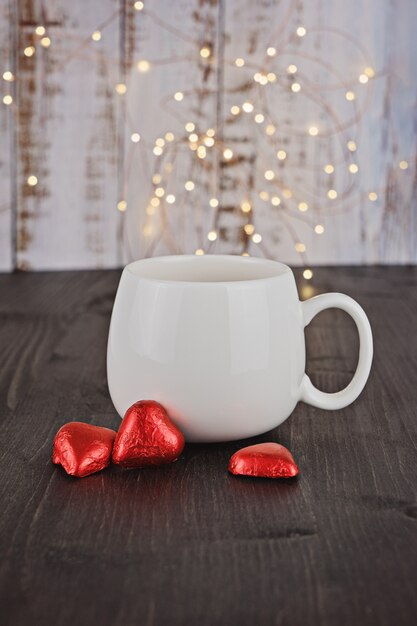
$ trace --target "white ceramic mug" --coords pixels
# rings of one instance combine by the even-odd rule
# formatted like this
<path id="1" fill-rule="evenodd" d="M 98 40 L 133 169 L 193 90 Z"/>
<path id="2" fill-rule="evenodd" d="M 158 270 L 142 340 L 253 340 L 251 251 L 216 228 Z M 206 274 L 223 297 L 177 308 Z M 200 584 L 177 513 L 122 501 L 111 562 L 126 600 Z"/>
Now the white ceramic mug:
<path id="1" fill-rule="evenodd" d="M 300 400 L 323 409 L 340 409 L 352 403 L 363 389 L 370 371 L 373 349 L 371 328 L 363 309 L 351 298 L 338 292 L 320 295 L 303 302 L 299 301 L 293 273 L 286 265 L 274 261 L 249 257 L 217 255 L 153 257 L 131 263 L 123 270 L 114 305 L 109 334 L 107 364 L 109 390 L 114 404 L 121 417 L 135 401 L 153 398 L 161 403 L 189 441 L 212 442 L 244 438 L 265 432 L 282 423 L 291 413 Z M 336 393 L 325 393 L 314 387 L 305 371 L 305 350 L 304 329 L 316 314 L 327 308 L 339 308 L 350 314 L 356 323 L 360 341 L 359 360 L 355 375 L 347 387 Z"/>

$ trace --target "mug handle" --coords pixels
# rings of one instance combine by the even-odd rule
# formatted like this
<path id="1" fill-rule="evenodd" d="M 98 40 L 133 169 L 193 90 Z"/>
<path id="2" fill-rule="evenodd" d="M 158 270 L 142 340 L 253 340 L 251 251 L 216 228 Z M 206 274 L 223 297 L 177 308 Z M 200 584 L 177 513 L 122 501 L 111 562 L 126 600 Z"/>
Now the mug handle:
<path id="1" fill-rule="evenodd" d="M 333 410 L 341 409 L 352 403 L 362 391 L 367 381 L 370 371 L 373 354 L 373 344 L 372 333 L 368 318 L 360 305 L 349 296 L 339 293 L 327 293 L 312 298 L 301 303 L 304 323 L 305 328 L 317 314 L 327 308 L 338 308 L 348 313 L 354 319 L 359 335 L 359 358 L 356 371 L 350 383 L 343 390 L 333 393 L 326 393 L 319 390 L 312 384 L 308 375 L 304 374 L 301 385 L 301 401 L 322 409 Z"/>

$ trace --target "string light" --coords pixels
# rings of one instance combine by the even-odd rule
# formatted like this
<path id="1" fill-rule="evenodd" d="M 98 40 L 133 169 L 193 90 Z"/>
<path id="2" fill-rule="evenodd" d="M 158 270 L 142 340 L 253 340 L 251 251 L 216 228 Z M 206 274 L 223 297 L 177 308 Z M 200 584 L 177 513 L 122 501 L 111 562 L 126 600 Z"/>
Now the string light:
<path id="1" fill-rule="evenodd" d="M 98 30 L 97 30 L 93 32 L 91 36 L 91 39 L 96 42 L 100 41 L 102 37 L 101 32 Z"/>
<path id="2" fill-rule="evenodd" d="M 372 78 L 375 76 L 375 72 L 373 68 L 371 67 L 367 67 L 364 69 L 364 73 L 367 77 Z"/>
<path id="3" fill-rule="evenodd" d="M 212 242 L 216 240 L 217 239 L 217 235 L 216 231 L 212 231 L 214 230 L 208 232 L 207 238 Z"/>
<path id="4" fill-rule="evenodd" d="M 292 196 L 293 195 L 291 190 L 287 188 L 283 190 L 283 195 L 286 199 L 290 199 Z"/>
<path id="5" fill-rule="evenodd" d="M 198 256 L 201 256 L 205 254 L 203 249 L 199 248 L 197 249 L 196 249 L 194 254 Z"/>
<path id="6" fill-rule="evenodd" d="M 244 230 L 246 234 L 250 236 L 251 235 L 253 234 L 255 230 L 255 226 L 252 224 L 247 224 L 244 226 Z"/>
<path id="7" fill-rule="evenodd" d="M 355 100 L 355 96 L 354 92 L 349 90 L 349 91 L 346 92 L 345 96 L 346 100 L 350 101 L 354 101 Z"/>
<path id="8" fill-rule="evenodd" d="M 366 74 L 360 74 L 358 79 L 361 84 L 365 84 L 368 83 L 369 78 L 368 77 Z"/>
<path id="9" fill-rule="evenodd" d="M 212 128 L 208 128 L 210 129 L 207 129 L 206 133 L 207 137 L 214 137 L 215 135 L 215 130 Z"/>
<path id="10" fill-rule="evenodd" d="M 252 209 L 251 203 L 248 201 L 246 200 L 241 202 L 240 207 L 243 213 L 249 213 Z"/>
<path id="11" fill-rule="evenodd" d="M 271 204 L 274 206 L 279 206 L 281 202 L 279 196 L 272 196 L 271 200 Z"/>
<path id="12" fill-rule="evenodd" d="M 295 250 L 300 253 L 304 253 L 306 251 L 306 247 L 304 243 L 298 242 L 295 245 Z"/>
<path id="13" fill-rule="evenodd" d="M 45 48 L 48 48 L 51 44 L 51 39 L 48 37 L 42 37 L 40 41 L 41 46 Z"/>
<path id="14" fill-rule="evenodd" d="M 238 67 L 242 67 L 246 64 L 245 63 L 244 59 L 239 57 L 235 59 L 235 65 Z"/>
<path id="15" fill-rule="evenodd" d="M 160 199 L 157 197 L 153 197 L 150 201 L 151 206 L 155 208 L 159 206 L 160 204 Z"/>
<path id="16" fill-rule="evenodd" d="M 218 206 L 219 204 L 219 200 L 216 198 L 211 198 L 209 201 L 209 205 L 213 208 L 219 207 Z"/>
<path id="17" fill-rule="evenodd" d="M 157 197 L 161 198 L 165 195 L 165 191 L 163 187 L 157 187 L 154 192 Z"/>
<path id="18" fill-rule="evenodd" d="M 244 252 L 240 255 L 243 257 L 248 257 L 251 255 L 247 252 Z"/>
<path id="19" fill-rule="evenodd" d="M 12 72 L 8 70 L 9 71 L 5 71 L 2 76 L 5 81 L 10 82 L 14 81 L 15 78 Z"/>
<path id="20" fill-rule="evenodd" d="M 184 186 L 187 191 L 191 191 L 194 190 L 195 186 L 194 182 L 189 180 L 187 180 Z"/>
<path id="21" fill-rule="evenodd" d="M 268 47 L 266 51 L 267 55 L 271 57 L 275 56 L 277 51 L 276 50 L 274 47 Z"/>
<path id="22" fill-rule="evenodd" d="M 197 142 L 198 140 L 198 135 L 195 133 L 191 133 L 189 136 L 189 141 L 193 142 Z"/>
<path id="23" fill-rule="evenodd" d="M 318 234 L 323 234 L 325 229 L 324 230 L 324 226 L 320 224 L 317 224 L 314 229 L 315 233 Z"/>
<path id="24" fill-rule="evenodd" d="M 408 162 L 405 160 L 403 160 L 399 162 L 399 168 L 403 170 L 409 169 L 408 168 Z"/>
<path id="25" fill-rule="evenodd" d="M 313 276 L 313 273 L 311 269 L 305 269 L 303 272 L 303 276 L 306 280 L 310 280 Z"/>
<path id="26" fill-rule="evenodd" d="M 257 113 L 254 118 L 255 122 L 259 124 L 264 122 L 264 118 L 265 119 L 263 114 Z"/>
<path id="27" fill-rule="evenodd" d="M 142 59 L 143 60 L 139 60 L 137 64 L 137 68 L 140 73 L 146 73 L 150 70 L 151 66 L 150 62 L 148 60 Z"/>
<path id="28" fill-rule="evenodd" d="M 10 94 L 6 94 L 2 99 L 4 104 L 8 106 L 12 104 L 13 102 L 13 98 Z"/>
<path id="29" fill-rule="evenodd" d="M 156 156 L 161 156 L 163 153 L 163 148 L 158 146 L 155 146 L 153 149 L 153 154 Z"/>
<path id="30" fill-rule="evenodd" d="M 23 52 L 26 57 L 31 57 L 35 54 L 35 50 L 36 51 L 34 46 L 28 46 L 26 47 L 25 47 Z"/>
<path id="31" fill-rule="evenodd" d="M 179 91 L 174 94 L 174 99 L 179 102 L 181 102 L 184 98 L 184 93 Z"/>
<path id="32" fill-rule="evenodd" d="M 152 178 L 152 182 L 157 185 L 161 182 L 162 178 L 160 174 L 159 173 L 155 173 Z"/>
<path id="33" fill-rule="evenodd" d="M 252 241 L 256 244 L 260 243 L 262 240 L 262 236 L 260 235 L 262 234 L 256 233 L 252 235 Z"/>
<path id="34" fill-rule="evenodd" d="M 297 66 L 293 64 L 290 64 L 287 68 L 287 73 L 290 74 L 295 74 L 297 71 Z"/>
<path id="35" fill-rule="evenodd" d="M 268 124 L 265 129 L 266 134 L 269 136 L 275 135 L 274 134 L 276 130 L 276 127 L 272 124 Z"/>
<path id="36" fill-rule="evenodd" d="M 254 108 L 252 103 L 248 102 L 244 102 L 242 106 L 243 111 L 247 113 L 252 113 Z"/>
<path id="37" fill-rule="evenodd" d="M 204 144 L 208 147 L 213 147 L 215 143 L 215 140 L 211 137 L 205 137 L 204 140 Z"/>
<path id="38" fill-rule="evenodd" d="M 357 147 L 356 143 L 352 140 L 349 140 L 347 143 L 347 147 L 349 151 L 353 152 L 356 151 Z"/>
<path id="39" fill-rule="evenodd" d="M 334 166 L 330 164 L 326 164 L 323 169 L 325 173 L 330 174 L 334 172 Z"/>
<path id="40" fill-rule="evenodd" d="M 291 90 L 295 93 L 298 93 L 301 89 L 301 85 L 297 82 L 293 82 L 291 86 Z"/>
<path id="41" fill-rule="evenodd" d="M 329 189 L 327 193 L 328 198 L 331 199 L 336 199 L 338 195 L 336 190 L 332 189 Z"/>
<path id="42" fill-rule="evenodd" d="M 175 135 L 171 132 L 170 131 L 166 133 L 165 136 L 166 141 L 170 142 L 174 141 L 175 137 Z"/>
<path id="43" fill-rule="evenodd" d="M 378 198 L 378 196 L 376 192 L 370 192 L 368 196 L 369 200 L 373 202 L 377 200 Z"/>
<path id="44" fill-rule="evenodd" d="M 127 202 L 124 200 L 120 200 L 117 204 L 117 209 L 121 212 L 122 212 L 126 211 L 127 207 Z"/>
<path id="45" fill-rule="evenodd" d="M 140 140 L 140 134 L 135 132 L 136 133 L 132 133 L 130 138 L 133 143 L 138 143 Z"/>
<path id="46" fill-rule="evenodd" d="M 308 211 L 309 207 L 307 203 L 305 202 L 300 202 L 298 205 L 298 210 L 299 208 L 300 212 L 304 212 Z"/>
<path id="47" fill-rule="evenodd" d="M 151 216 L 155 214 L 156 210 L 155 209 L 152 205 L 148 205 L 146 208 L 146 211 L 147 215 Z"/>
<path id="48" fill-rule="evenodd" d="M 285 160 L 287 156 L 286 150 L 282 150 L 282 149 L 277 152 L 277 158 L 280 160 Z"/>
<path id="49" fill-rule="evenodd" d="M 198 146 L 197 150 L 197 154 L 198 158 L 203 159 L 206 157 L 206 150 L 205 146 L 201 145 L 202 146 Z"/>
<path id="50" fill-rule="evenodd" d="M 35 30 L 36 35 L 41 36 L 45 35 L 46 31 L 45 27 L 41 25 L 40 25 L 36 27 Z"/>
<path id="51" fill-rule="evenodd" d="M 359 170 L 359 168 L 357 164 L 353 163 L 351 164 L 350 164 L 348 168 L 350 173 L 354 174 L 358 172 Z"/>
<path id="52" fill-rule="evenodd" d="M 195 124 L 193 122 L 189 122 L 185 124 L 185 130 L 188 132 L 193 132 L 195 129 Z"/>
<path id="53" fill-rule="evenodd" d="M 233 155 L 233 151 L 229 148 L 227 148 L 223 151 L 223 155 L 224 159 L 228 160 L 232 159 Z"/>
<path id="54" fill-rule="evenodd" d="M 259 192 L 259 195 L 260 199 L 266 202 L 267 201 L 269 201 L 269 193 L 266 191 L 263 190 Z"/>
<path id="55" fill-rule="evenodd" d="M 166 201 L 168 204 L 172 204 L 175 203 L 176 197 L 175 199 L 175 195 L 171 194 L 168 194 L 166 197 Z"/>
<path id="56" fill-rule="evenodd" d="M 38 181 L 38 178 L 34 175 L 30 175 L 27 179 L 27 184 L 32 187 L 37 185 Z"/>
<path id="57" fill-rule="evenodd" d="M 240 107 L 236 105 L 233 105 L 230 110 L 232 115 L 238 115 L 240 112 Z"/>
<path id="58" fill-rule="evenodd" d="M 195 142 L 190 142 L 189 145 L 190 150 L 195 151 L 198 149 L 198 144 Z"/>
<path id="59" fill-rule="evenodd" d="M 200 49 L 200 56 L 203 58 L 209 58 L 211 54 L 211 49 L 205 46 Z"/>
<path id="60" fill-rule="evenodd" d="M 146 237 L 150 236 L 153 232 L 153 228 L 151 224 L 146 224 L 143 228 L 143 233 L 145 237 Z"/>
<path id="61" fill-rule="evenodd" d="M 120 95 L 122 95 L 126 94 L 127 90 L 127 88 L 126 84 L 122 83 L 118 83 L 115 87 L 116 92 Z"/>
<path id="62" fill-rule="evenodd" d="M 307 31 L 305 27 L 301 26 L 299 26 L 296 31 L 296 34 L 300 37 L 304 37 L 306 35 Z"/>
<path id="63" fill-rule="evenodd" d="M 142 11 L 144 7 L 144 3 L 141 1 L 135 1 L 133 7 L 134 5 L 134 9 L 138 11 Z"/>
<path id="64" fill-rule="evenodd" d="M 308 131 L 311 136 L 317 136 L 319 132 L 319 129 L 315 126 L 311 126 Z"/>
<path id="65" fill-rule="evenodd" d="M 264 176 L 266 180 L 270 181 L 274 179 L 275 175 L 273 171 L 271 170 L 267 170 L 264 172 Z"/>
<path id="66" fill-rule="evenodd" d="M 269 82 L 275 82 L 277 80 L 277 76 L 276 75 L 274 72 L 268 72 L 267 76 L 266 77 Z"/>
<path id="67" fill-rule="evenodd" d="M 155 145 L 160 147 L 164 147 L 165 145 L 165 140 L 162 138 L 157 138 L 155 141 Z"/>

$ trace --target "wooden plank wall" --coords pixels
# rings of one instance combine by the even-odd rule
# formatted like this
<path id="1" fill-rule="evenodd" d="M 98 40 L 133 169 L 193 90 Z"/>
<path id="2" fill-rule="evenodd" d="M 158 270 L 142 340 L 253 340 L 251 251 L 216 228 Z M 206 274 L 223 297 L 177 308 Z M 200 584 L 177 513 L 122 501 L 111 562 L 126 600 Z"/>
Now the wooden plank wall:
<path id="1" fill-rule="evenodd" d="M 411 0 L 388 1 L 296 0 L 192 0 L 135 2 L 126 0 L 17 0 L 0 0 L 1 70 L 15 73 L 15 81 L 2 80 L 2 98 L 11 93 L 14 102 L 0 105 L 0 270 L 116 267 L 132 259 L 149 255 L 200 251 L 263 255 L 302 265 L 326 263 L 404 263 L 417 261 L 416 177 L 416 82 L 417 41 L 413 28 L 417 20 L 417 4 Z M 24 50 L 33 46 L 35 53 L 28 57 Z M 36 27 L 44 25 L 46 33 L 37 34 Z M 332 164 L 334 171 L 326 174 L 324 166 Z"/>

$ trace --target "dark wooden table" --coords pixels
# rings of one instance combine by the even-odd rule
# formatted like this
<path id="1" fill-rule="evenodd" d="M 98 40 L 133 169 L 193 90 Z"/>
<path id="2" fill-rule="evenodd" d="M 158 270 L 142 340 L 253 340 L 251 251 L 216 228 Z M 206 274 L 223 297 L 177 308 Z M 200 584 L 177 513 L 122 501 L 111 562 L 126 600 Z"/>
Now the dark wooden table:
<path id="1" fill-rule="evenodd" d="M 375 355 L 370 381 L 361 397 L 349 408 L 331 413 L 299 404 L 291 418 L 275 431 L 251 441 L 277 440 L 291 449 L 300 467 L 300 478 L 291 482 L 231 477 L 226 470 L 229 457 L 242 443 L 188 445 L 180 461 L 169 467 L 126 472 L 113 467 L 83 480 L 72 479 L 50 461 L 52 439 L 58 428 L 67 421 L 80 420 L 116 428 L 119 424 L 106 389 L 105 352 L 109 319 L 120 272 L 78 272 L 0 275 L 0 400 L 1 404 L 0 475 L 1 512 L 0 523 L 0 624 L 69 626 L 229 625 L 415 625 L 417 618 L 417 268 L 317 268 L 310 292 L 342 291 L 356 298 L 368 313 L 374 331 Z M 331 392 L 348 383 L 356 363 L 357 337 L 351 320 L 341 312 L 329 311 L 316 318 L 307 331 L 308 370 L 315 384 Z M 299 281 L 301 295 L 306 297 L 306 284 Z"/>

